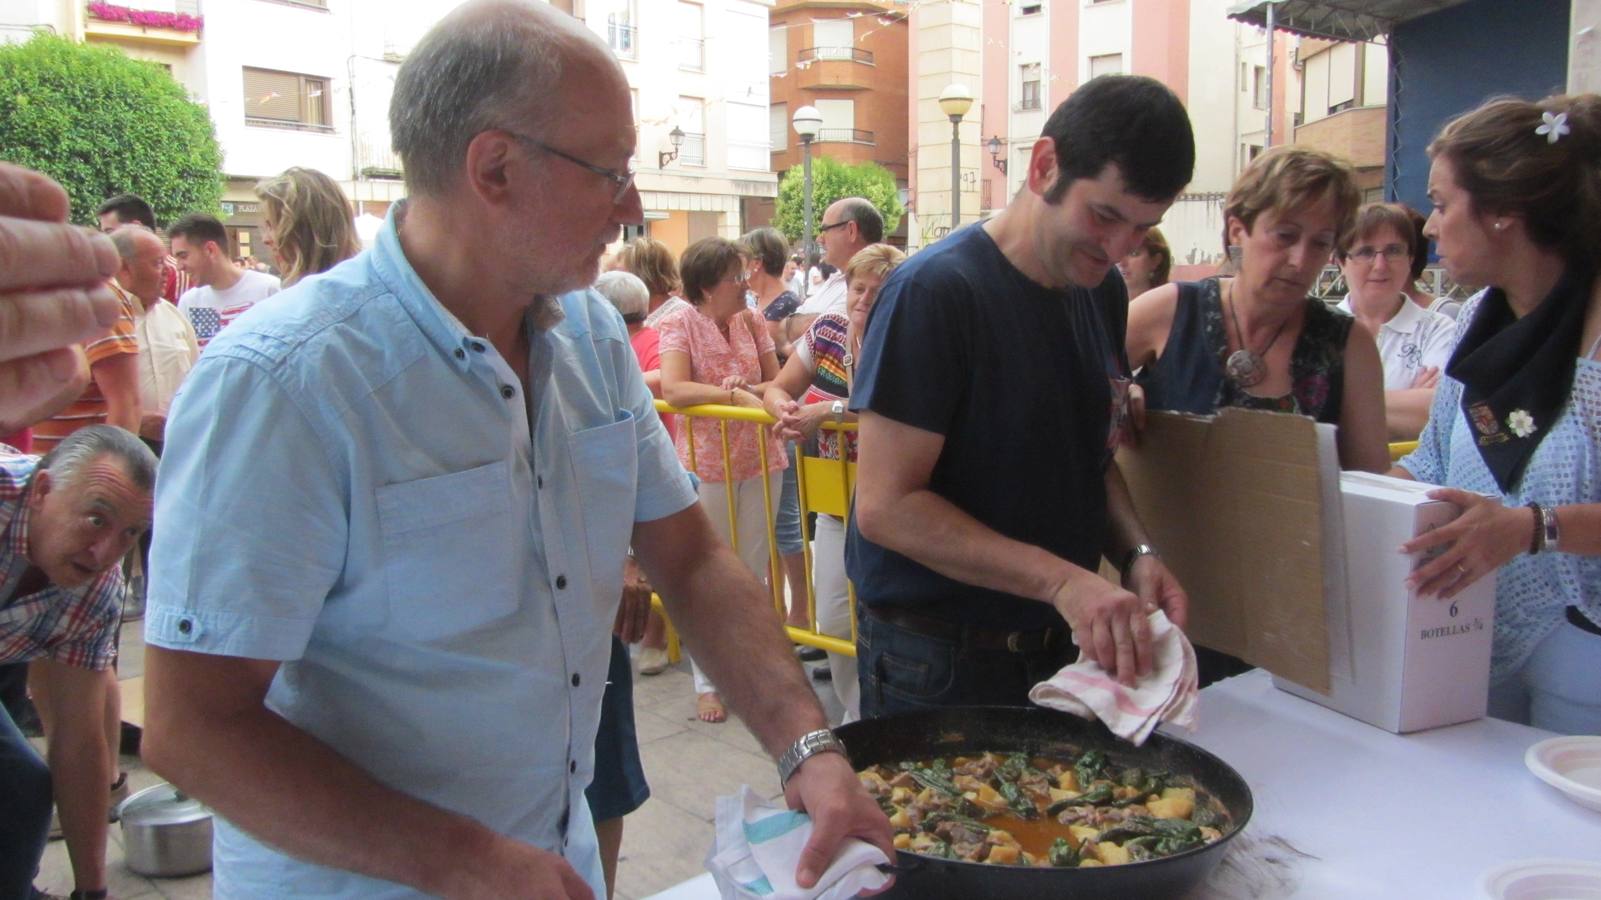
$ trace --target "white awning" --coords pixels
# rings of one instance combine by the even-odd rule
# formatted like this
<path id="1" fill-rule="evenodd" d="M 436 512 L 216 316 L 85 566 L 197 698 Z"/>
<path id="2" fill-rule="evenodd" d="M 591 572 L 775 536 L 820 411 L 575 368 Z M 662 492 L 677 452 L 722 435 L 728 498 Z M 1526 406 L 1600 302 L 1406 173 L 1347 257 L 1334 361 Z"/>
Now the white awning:
<path id="1" fill-rule="evenodd" d="M 1274 6 L 1275 28 L 1305 36 L 1338 41 L 1370 41 L 1393 30 L 1396 25 L 1465 2 L 1465 0 L 1243 0 L 1228 11 L 1230 19 L 1265 28 L 1267 6 Z"/>

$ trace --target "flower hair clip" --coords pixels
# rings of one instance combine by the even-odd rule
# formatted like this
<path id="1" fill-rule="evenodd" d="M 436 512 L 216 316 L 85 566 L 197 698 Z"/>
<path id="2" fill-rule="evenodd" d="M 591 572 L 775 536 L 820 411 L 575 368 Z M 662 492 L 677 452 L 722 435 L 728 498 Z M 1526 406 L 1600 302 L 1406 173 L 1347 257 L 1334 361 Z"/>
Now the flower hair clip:
<path id="1" fill-rule="evenodd" d="M 1554 144 L 1563 136 L 1571 132 L 1567 122 L 1566 112 L 1554 114 L 1548 111 L 1542 113 L 1542 124 L 1536 128 L 1535 133 L 1546 137 L 1548 143 Z"/>

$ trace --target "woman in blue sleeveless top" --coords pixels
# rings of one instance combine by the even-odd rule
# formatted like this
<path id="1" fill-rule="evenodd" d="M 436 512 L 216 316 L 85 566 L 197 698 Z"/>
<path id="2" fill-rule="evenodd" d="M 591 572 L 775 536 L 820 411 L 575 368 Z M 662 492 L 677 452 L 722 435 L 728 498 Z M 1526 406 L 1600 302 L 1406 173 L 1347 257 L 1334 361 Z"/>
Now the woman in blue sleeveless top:
<path id="1" fill-rule="evenodd" d="M 1242 173 L 1225 202 L 1226 232 L 1231 257 L 1239 262 L 1237 275 L 1161 286 L 1135 299 L 1130 305 L 1127 342 L 1130 365 L 1141 369 L 1137 379 L 1145 394 L 1147 409 L 1209 414 L 1229 406 L 1301 414 L 1339 427 L 1337 442 L 1342 468 L 1382 472 L 1389 468 L 1382 388 L 1382 369 L 1373 337 L 1349 317 L 1308 294 L 1335 247 L 1352 229 L 1360 198 L 1350 167 L 1321 152 L 1285 146 L 1262 154 Z"/>

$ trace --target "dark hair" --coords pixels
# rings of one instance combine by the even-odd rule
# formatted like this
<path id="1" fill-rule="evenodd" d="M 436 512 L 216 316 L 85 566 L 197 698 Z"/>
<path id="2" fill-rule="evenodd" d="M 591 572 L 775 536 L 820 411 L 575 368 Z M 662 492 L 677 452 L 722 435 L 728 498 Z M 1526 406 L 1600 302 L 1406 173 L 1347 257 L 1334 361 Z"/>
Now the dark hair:
<path id="1" fill-rule="evenodd" d="M 202 214 L 189 214 L 174 222 L 168 229 L 169 238 L 183 237 L 187 241 L 200 243 L 213 242 L 225 251 L 228 245 L 227 233 L 221 222 L 213 216 Z"/>
<path id="2" fill-rule="evenodd" d="M 646 285 L 652 296 L 670 295 L 681 290 L 682 286 L 677 266 L 673 258 L 672 252 L 663 242 L 644 236 L 640 236 L 627 243 L 618 254 L 615 261 L 616 265 L 640 278 Z"/>
<path id="3" fill-rule="evenodd" d="M 1413 247 L 1410 280 L 1415 283 L 1420 279 L 1427 264 L 1431 245 L 1424 231 L 1427 220 L 1426 216 L 1409 205 L 1401 205 L 1407 214 L 1413 230 Z"/>
<path id="4" fill-rule="evenodd" d="M 883 218 L 870 201 L 859 197 L 852 197 L 841 200 L 842 222 L 855 222 L 861 239 L 867 244 L 882 242 L 884 227 Z"/>
<path id="5" fill-rule="evenodd" d="M 770 226 L 750 231 L 740 239 L 741 248 L 750 258 L 759 261 L 764 272 L 771 277 L 781 277 L 787 260 L 789 250 L 788 243 L 780 232 Z"/>
<path id="6" fill-rule="evenodd" d="M 733 270 L 742 265 L 743 256 L 738 245 L 732 241 L 721 237 L 709 237 L 696 242 L 685 250 L 679 262 L 679 270 L 683 281 L 684 299 L 697 306 L 704 302 L 707 292 Z"/>
<path id="7" fill-rule="evenodd" d="M 1443 157 L 1451 161 L 1457 184 L 1469 194 L 1474 212 L 1520 216 L 1533 243 L 1560 252 L 1568 263 L 1594 267 L 1601 250 L 1596 243 L 1601 227 L 1601 95 L 1554 95 L 1535 103 L 1515 98 L 1496 98 L 1446 124 L 1426 149 L 1431 159 Z M 1551 133 L 1554 121 L 1564 126 L 1553 141 Z"/>
<path id="8" fill-rule="evenodd" d="M 121 224 L 139 223 L 154 231 L 156 227 L 155 216 L 149 203 L 137 195 L 130 193 L 122 193 L 109 198 L 102 202 L 96 210 L 97 218 L 109 213 L 115 214 Z"/>
<path id="9" fill-rule="evenodd" d="M 1102 75 L 1079 87 L 1051 113 L 1041 135 L 1052 140 L 1060 176 L 1043 198 L 1050 204 L 1059 203 L 1074 179 L 1099 177 L 1108 163 L 1116 164 L 1129 192 L 1152 203 L 1173 200 L 1192 179 L 1195 157 L 1194 137 L 1187 112 L 1178 97 L 1162 83 L 1148 77 L 1129 75 Z"/>
<path id="10" fill-rule="evenodd" d="M 1336 256 L 1343 263 L 1358 241 L 1369 237 L 1381 229 L 1388 227 L 1403 239 L 1413 259 L 1418 255 L 1413 222 L 1406 208 L 1399 204 L 1385 203 L 1372 203 L 1361 207 L 1357 214 L 1354 226 L 1347 236 L 1337 245 Z"/>

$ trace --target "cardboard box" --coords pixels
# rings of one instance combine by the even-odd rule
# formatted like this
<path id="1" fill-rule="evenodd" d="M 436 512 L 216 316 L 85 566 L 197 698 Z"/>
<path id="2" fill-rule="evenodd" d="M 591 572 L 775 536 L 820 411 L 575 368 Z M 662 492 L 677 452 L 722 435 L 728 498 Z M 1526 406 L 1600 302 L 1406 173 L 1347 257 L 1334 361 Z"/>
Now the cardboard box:
<path id="1" fill-rule="evenodd" d="M 1426 497 L 1432 486 L 1383 476 L 1348 472 L 1341 475 L 1349 635 L 1330 634 L 1331 642 L 1348 640 L 1353 667 L 1348 674 L 1332 673 L 1327 694 L 1275 674 L 1278 687 L 1397 734 L 1481 719 L 1486 711 L 1495 601 L 1493 577 L 1484 577 L 1449 601 L 1419 597 L 1404 588 L 1404 579 L 1424 560 L 1401 555 L 1396 549 L 1407 540 L 1452 521 L 1460 512 L 1454 505 Z"/>

